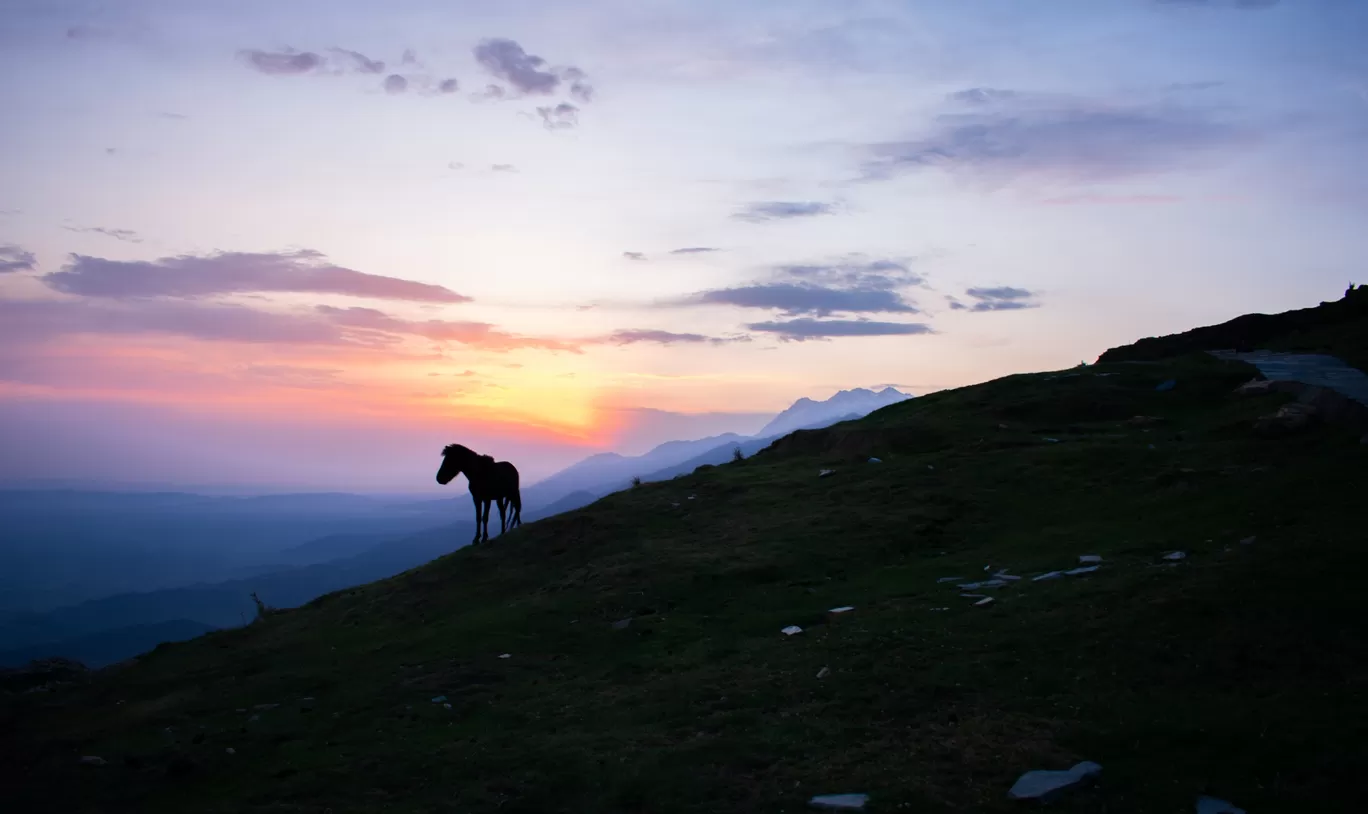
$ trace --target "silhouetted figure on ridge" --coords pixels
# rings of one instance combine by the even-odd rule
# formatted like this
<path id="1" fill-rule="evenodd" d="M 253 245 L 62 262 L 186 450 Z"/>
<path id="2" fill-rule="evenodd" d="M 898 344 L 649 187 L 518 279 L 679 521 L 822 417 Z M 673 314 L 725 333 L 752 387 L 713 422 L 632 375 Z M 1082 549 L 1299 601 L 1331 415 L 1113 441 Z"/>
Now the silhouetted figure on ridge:
<path id="1" fill-rule="evenodd" d="M 501 521 L 501 534 L 521 524 L 521 504 L 518 470 L 510 462 L 496 462 L 492 456 L 479 454 L 460 444 L 449 444 L 442 450 L 443 462 L 436 476 L 437 483 L 445 485 L 461 474 L 465 474 L 476 513 L 476 532 L 472 544 L 489 540 L 488 525 L 491 502 L 497 502 Z M 506 513 L 511 505 L 511 515 Z"/>

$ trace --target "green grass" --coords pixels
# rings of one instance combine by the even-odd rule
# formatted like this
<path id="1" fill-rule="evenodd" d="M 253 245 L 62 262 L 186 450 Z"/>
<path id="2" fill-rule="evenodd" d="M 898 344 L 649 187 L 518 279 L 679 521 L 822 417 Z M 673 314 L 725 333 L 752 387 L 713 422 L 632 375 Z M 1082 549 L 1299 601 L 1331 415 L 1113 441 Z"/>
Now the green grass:
<path id="1" fill-rule="evenodd" d="M 1094 366 L 1067 377 L 1019 376 L 912 400 L 828 430 L 798 433 L 754 457 L 664 483 L 644 484 L 389 580 L 327 596 L 252 626 L 158 649 L 133 666 L 80 687 L 9 697 L 0 715 L 7 811 L 272 812 L 797 812 L 814 793 L 869 792 L 872 811 L 987 812 L 1015 810 L 1004 794 L 1020 772 L 1091 759 L 1105 766 L 1101 785 L 1058 804 L 1058 811 L 1189 812 L 1198 793 L 1216 793 L 1255 813 L 1361 811 L 1360 768 L 1368 764 L 1363 513 L 1365 451 L 1352 431 L 1329 426 L 1280 440 L 1254 438 L 1249 423 L 1287 397 L 1233 398 L 1230 389 L 1253 375 L 1246 366 L 1187 357 L 1157 364 Z M 974 607 L 940 576 L 983 577 L 985 565 L 1025 575 L 1073 566 L 1081 553 L 1106 557 L 1096 574 L 1002 588 L 994 605 Z M 255 721 L 235 709 L 278 702 Z M 75 765 L 87 753 L 111 761 L 101 769 Z M 1174 567 L 1158 558 L 1176 548 L 1190 556 Z M 855 612 L 830 618 L 825 610 L 848 603 Z M 1128 422 L 1136 414 L 1162 419 L 1149 427 Z M 1173 376 L 1179 387 L 1159 394 L 1154 385 Z"/>

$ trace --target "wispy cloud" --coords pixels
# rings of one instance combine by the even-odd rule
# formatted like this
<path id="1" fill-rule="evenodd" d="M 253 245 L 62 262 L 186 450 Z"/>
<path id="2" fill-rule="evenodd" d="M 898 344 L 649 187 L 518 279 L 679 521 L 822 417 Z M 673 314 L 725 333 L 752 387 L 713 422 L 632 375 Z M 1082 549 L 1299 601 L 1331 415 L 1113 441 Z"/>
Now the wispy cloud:
<path id="1" fill-rule="evenodd" d="M 36 266 L 36 258 L 34 254 L 12 244 L 0 244 L 0 273 L 34 270 Z"/>
<path id="2" fill-rule="evenodd" d="M 623 251 L 622 256 L 626 259 L 636 261 L 643 261 L 647 259 L 645 254 L 641 252 L 631 251 Z"/>
<path id="3" fill-rule="evenodd" d="M 1058 196 L 1041 200 L 1043 204 L 1055 206 L 1082 205 L 1125 205 L 1148 204 L 1169 204 L 1183 202 L 1185 198 L 1173 195 L 1145 194 L 1121 195 L 1091 194 L 1080 194 L 1077 195 Z"/>
<path id="4" fill-rule="evenodd" d="M 754 223 L 833 214 L 837 211 L 832 203 L 809 201 L 762 201 L 748 204 L 743 209 L 731 216 L 736 219 Z"/>
<path id="5" fill-rule="evenodd" d="M 537 107 L 536 110 L 546 129 L 552 130 L 571 129 L 578 125 L 579 108 L 571 104 L 563 102 L 554 106 L 548 107 Z"/>
<path id="6" fill-rule="evenodd" d="M 578 343 L 563 340 L 514 334 L 502 331 L 487 323 L 470 321 L 410 320 L 394 317 L 376 309 L 360 307 L 338 308 L 331 306 L 317 306 L 316 311 L 341 326 L 388 334 L 403 334 L 419 336 L 436 341 L 447 341 L 476 346 L 482 349 L 500 352 L 524 348 L 581 353 Z"/>
<path id="7" fill-rule="evenodd" d="M 387 94 L 403 94 L 408 88 L 409 82 L 404 76 L 396 74 L 391 74 L 384 79 L 383 88 Z"/>
<path id="8" fill-rule="evenodd" d="M 322 254 L 311 249 L 291 252 L 267 253 L 229 252 L 203 256 L 183 255 L 148 261 L 120 261 L 74 254 L 62 270 L 44 275 L 41 280 L 56 291 L 84 296 L 119 299 L 159 297 L 186 298 L 257 292 L 336 294 L 379 299 L 442 303 L 469 302 L 470 298 L 437 285 L 366 273 L 328 263 Z"/>
<path id="9" fill-rule="evenodd" d="M 694 333 L 676 333 L 662 330 L 648 329 L 627 329 L 614 332 L 600 341 L 610 344 L 621 345 L 648 343 L 663 345 L 686 344 L 725 344 L 750 341 L 749 337 L 742 335 L 726 337 L 712 337 Z"/>
<path id="10" fill-rule="evenodd" d="M 788 283 L 771 283 L 707 291 L 697 295 L 700 303 L 776 310 L 787 316 L 806 314 L 825 316 L 838 312 L 851 313 L 884 312 L 917 313 L 918 309 L 906 301 L 896 292 L 884 290 L 845 290 L 816 285 L 800 285 Z"/>
<path id="11" fill-rule="evenodd" d="M 484 322 L 435 320 L 407 320 L 372 308 L 319 306 L 307 311 L 268 310 L 243 305 L 172 299 L 150 299 L 114 302 L 85 299 L 54 300 L 0 300 L 0 345 L 41 343 L 65 335 L 171 335 L 201 340 L 258 344 L 350 347 L 392 350 L 408 337 L 467 345 L 484 351 L 501 352 L 523 349 L 581 352 L 578 343 L 559 339 L 527 336 L 504 331 Z"/>
<path id="12" fill-rule="evenodd" d="M 946 297 L 952 310 L 964 310 L 974 312 L 985 312 L 1019 310 L 1039 307 L 1039 303 L 1034 301 L 1035 293 L 1025 289 L 1007 286 L 977 287 L 966 289 L 966 295 L 975 301 L 967 305 L 953 296 Z"/>
<path id="13" fill-rule="evenodd" d="M 372 59 L 356 51 L 335 47 L 328 50 L 340 56 L 350 64 L 357 73 L 378 74 L 383 72 L 386 66 L 383 61 Z"/>
<path id="14" fill-rule="evenodd" d="M 1022 181 L 1055 184 L 1093 184 L 1182 168 L 1200 157 L 1255 140 L 1252 128 L 1220 118 L 1214 110 L 1176 104 L 1111 102 L 978 88 L 949 95 L 956 110 L 937 117 L 926 131 L 911 139 L 865 145 L 862 179 L 881 180 L 908 173 L 939 169 L 975 180 L 1002 183 Z"/>
<path id="15" fill-rule="evenodd" d="M 899 323 L 862 320 L 822 320 L 803 318 L 794 320 L 753 323 L 746 326 L 752 331 L 775 334 L 782 341 L 803 341 L 844 337 L 888 336 L 929 334 L 934 332 L 928 325 L 921 323 Z"/>
<path id="16" fill-rule="evenodd" d="M 519 171 L 514 164 L 499 163 L 499 164 L 490 164 L 490 170 L 494 172 L 509 173 L 515 173 Z"/>
<path id="17" fill-rule="evenodd" d="M 79 233 L 92 233 L 104 235 L 121 241 L 133 243 L 142 243 L 143 239 L 133 230 L 99 227 L 88 227 L 62 226 L 66 230 Z"/>
<path id="18" fill-rule="evenodd" d="M 779 265 L 771 269 L 771 279 L 745 285 L 699 292 L 675 304 L 720 305 L 775 310 L 786 316 L 811 315 L 822 317 L 837 313 L 918 313 L 919 309 L 903 295 L 904 290 L 924 284 L 924 278 L 906 263 L 887 259 L 871 260 L 862 255 L 851 255 L 840 261 L 828 263 Z"/>
<path id="19" fill-rule="evenodd" d="M 721 249 L 713 247 L 685 247 L 672 250 L 668 253 L 675 255 L 709 253 L 721 251 Z"/>

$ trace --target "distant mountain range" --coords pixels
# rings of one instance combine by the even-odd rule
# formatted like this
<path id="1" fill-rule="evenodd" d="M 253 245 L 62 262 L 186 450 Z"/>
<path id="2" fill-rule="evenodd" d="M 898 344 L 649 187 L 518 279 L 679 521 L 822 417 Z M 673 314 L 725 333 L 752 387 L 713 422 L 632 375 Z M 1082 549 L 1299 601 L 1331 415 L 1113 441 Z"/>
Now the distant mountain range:
<path id="1" fill-rule="evenodd" d="M 584 506 L 605 495 L 628 487 L 635 476 L 646 482 L 665 480 L 691 471 L 699 465 L 724 463 L 732 458 L 734 449 L 739 448 L 746 457 L 764 448 L 778 438 L 800 429 L 814 429 L 862 417 L 876 410 L 913 397 L 890 387 L 877 392 L 862 388 L 841 391 L 824 401 L 801 398 L 774 418 L 755 436 L 746 436 L 730 433 L 689 441 L 668 441 L 639 456 L 625 456 L 614 453 L 596 454 L 522 490 L 524 506 L 539 509 L 542 516 Z"/>

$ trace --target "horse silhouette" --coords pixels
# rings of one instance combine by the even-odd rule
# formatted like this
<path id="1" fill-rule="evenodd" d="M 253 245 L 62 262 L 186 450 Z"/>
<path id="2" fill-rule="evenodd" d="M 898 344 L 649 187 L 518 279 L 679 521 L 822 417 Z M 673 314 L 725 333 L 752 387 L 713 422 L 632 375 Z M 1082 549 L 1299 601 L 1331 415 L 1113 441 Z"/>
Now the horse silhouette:
<path id="1" fill-rule="evenodd" d="M 460 444 L 449 444 L 442 450 L 443 462 L 436 476 L 437 483 L 445 485 L 462 473 L 466 475 L 476 514 L 476 532 L 472 544 L 489 540 L 488 524 L 491 502 L 497 502 L 501 521 L 501 535 L 521 524 L 521 502 L 518 471 L 512 463 L 495 461 L 492 456 L 479 454 Z M 508 513 L 510 505 L 513 512 Z"/>

